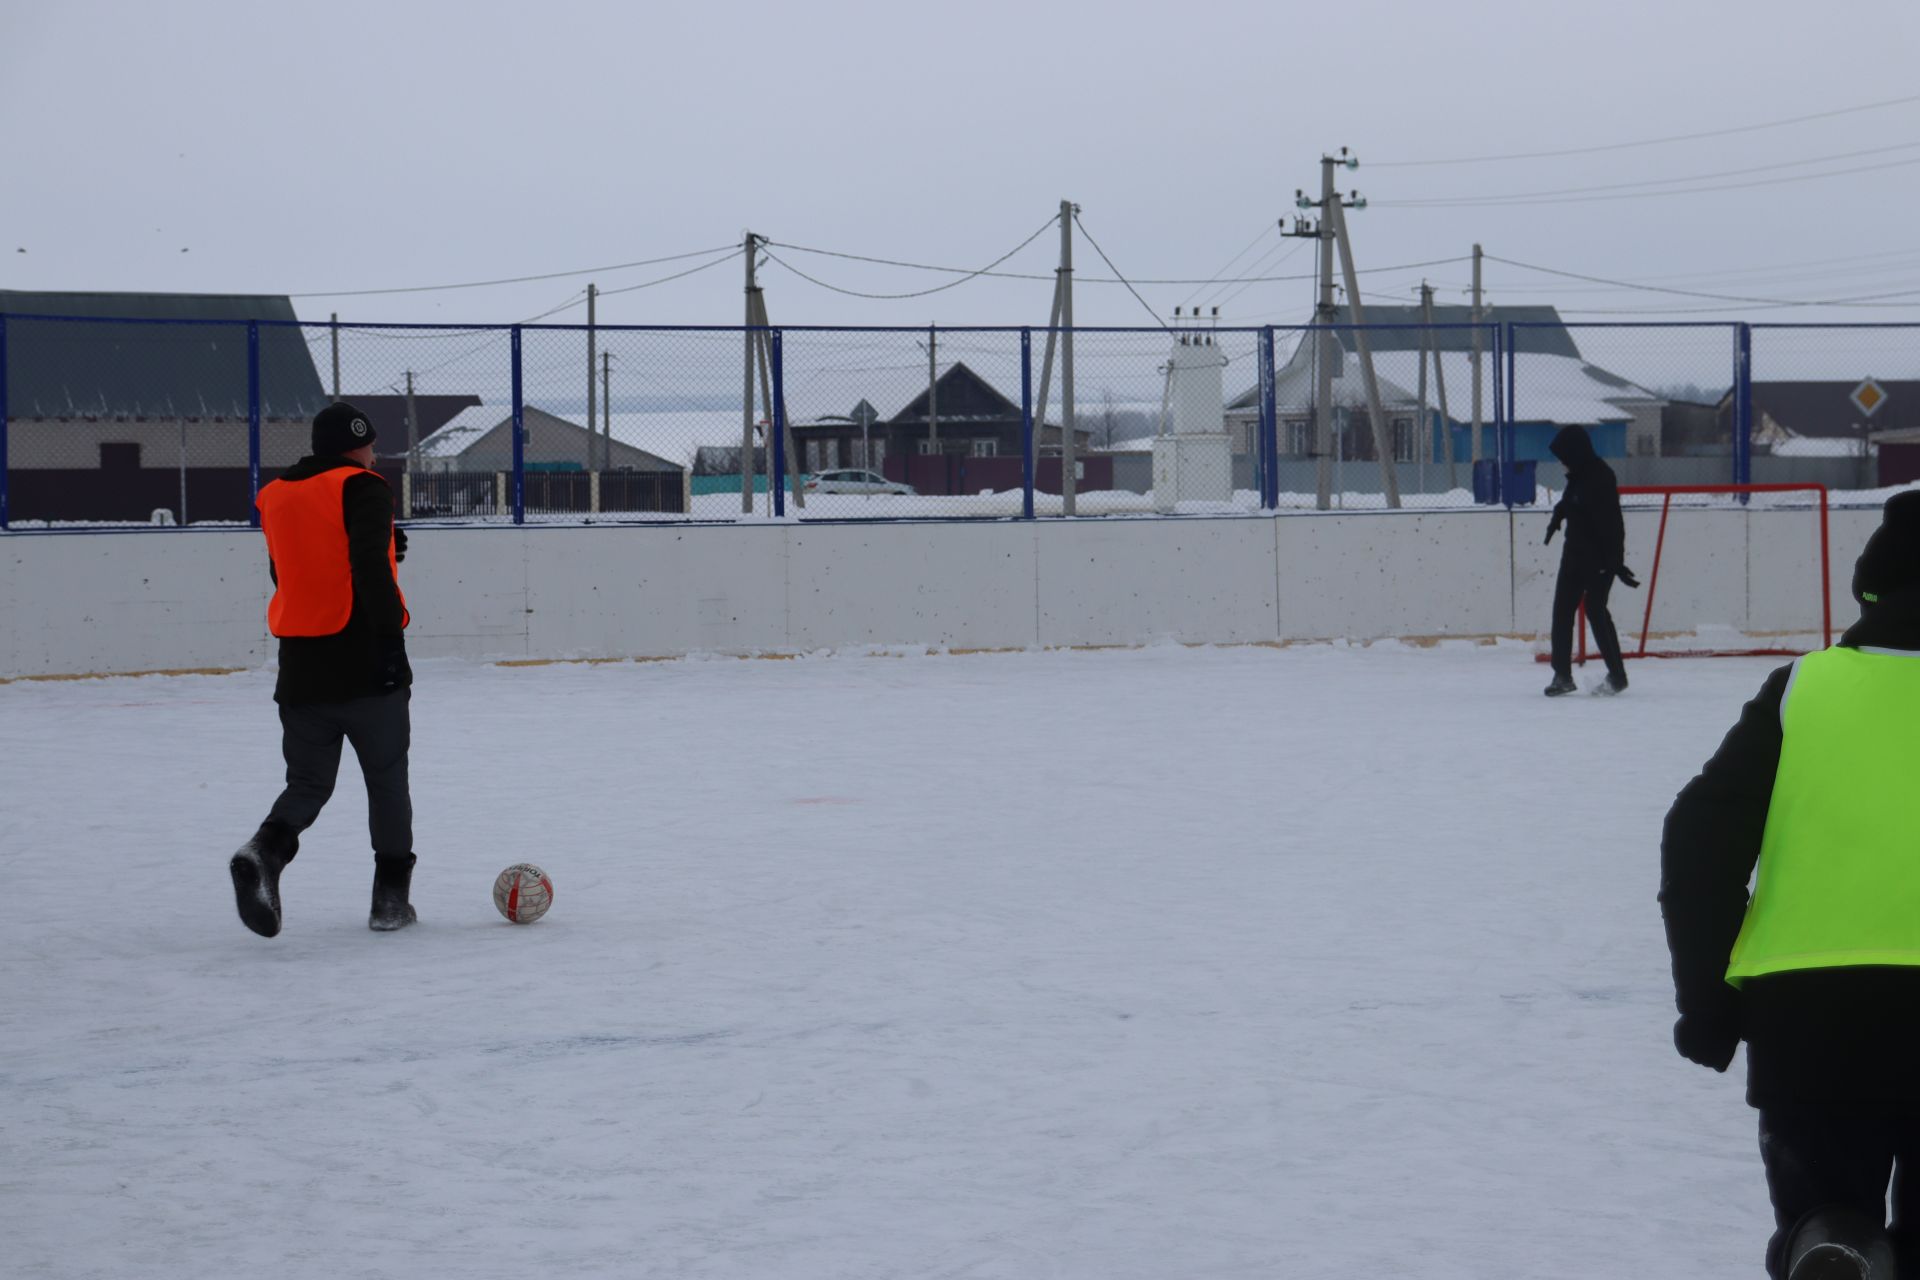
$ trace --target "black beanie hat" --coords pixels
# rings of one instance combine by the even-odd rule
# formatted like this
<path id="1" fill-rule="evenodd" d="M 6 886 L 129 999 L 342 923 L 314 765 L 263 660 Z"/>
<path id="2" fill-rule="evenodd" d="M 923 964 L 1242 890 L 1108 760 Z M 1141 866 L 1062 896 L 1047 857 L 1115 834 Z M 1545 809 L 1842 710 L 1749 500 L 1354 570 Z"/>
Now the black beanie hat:
<path id="1" fill-rule="evenodd" d="M 311 452 L 318 457 L 342 455 L 369 444 L 378 437 L 368 415 L 348 402 L 341 401 L 324 408 L 312 419 Z"/>
<path id="2" fill-rule="evenodd" d="M 1853 596 L 1864 605 L 1874 604 L 1887 595 L 1902 588 L 1920 584 L 1920 490 L 1909 490 L 1893 496 L 1885 505 L 1882 524 L 1870 537 L 1856 564 L 1852 586 Z"/>

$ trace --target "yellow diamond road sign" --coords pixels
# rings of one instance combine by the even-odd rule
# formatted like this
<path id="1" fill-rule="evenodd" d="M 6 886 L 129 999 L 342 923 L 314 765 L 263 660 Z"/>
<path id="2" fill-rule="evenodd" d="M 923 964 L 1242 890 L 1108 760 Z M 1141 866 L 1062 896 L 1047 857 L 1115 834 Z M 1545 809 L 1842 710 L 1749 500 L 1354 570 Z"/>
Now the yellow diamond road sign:
<path id="1" fill-rule="evenodd" d="M 1863 414 L 1870 418 L 1886 401 L 1889 395 L 1873 378 L 1869 377 L 1861 381 L 1850 394 L 1850 398 Z"/>

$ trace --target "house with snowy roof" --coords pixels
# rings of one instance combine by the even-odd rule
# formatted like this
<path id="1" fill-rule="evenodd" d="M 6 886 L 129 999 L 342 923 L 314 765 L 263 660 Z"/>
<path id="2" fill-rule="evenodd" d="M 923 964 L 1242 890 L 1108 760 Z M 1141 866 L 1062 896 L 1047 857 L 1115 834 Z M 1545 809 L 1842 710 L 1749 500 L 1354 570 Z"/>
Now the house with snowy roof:
<path id="1" fill-rule="evenodd" d="M 1651 456 L 1660 453 L 1662 396 L 1587 361 L 1553 306 L 1486 308 L 1483 324 L 1515 323 L 1514 455 L 1521 460 L 1550 461 L 1549 441 L 1564 426 L 1586 427 L 1601 457 Z M 1424 415 L 1417 389 L 1421 380 L 1423 320 L 1419 307 L 1367 307 L 1367 334 L 1395 461 L 1444 458 L 1448 432 L 1456 459 L 1472 457 L 1473 334 L 1469 308 L 1435 306 L 1428 342 L 1437 349 L 1438 373 L 1428 357 Z M 1368 401 L 1353 330 L 1335 330 L 1329 343 L 1301 331 L 1291 355 L 1276 372 L 1280 456 L 1287 459 L 1313 456 L 1320 349 L 1330 348 L 1337 453 L 1352 460 L 1373 460 L 1376 456 Z M 1240 440 L 1235 451 L 1250 452 L 1260 415 L 1258 386 L 1229 403 L 1226 422 Z M 1481 358 L 1483 458 L 1495 455 L 1494 378 L 1503 376 L 1488 343 Z M 1443 375 L 1448 395 L 1444 421 L 1440 411 L 1439 381 Z M 1332 323 L 1351 325 L 1350 310 L 1339 308 Z"/>
<path id="2" fill-rule="evenodd" d="M 1862 378 L 1833 380 L 1757 380 L 1752 383 L 1752 441 L 1756 449 L 1782 457 L 1863 457 L 1887 435 L 1896 433 L 1903 439 L 1920 432 L 1920 380 Z M 1716 412 L 1725 439 L 1731 439 L 1734 409 L 1731 391 L 1720 399 Z"/>
<path id="3" fill-rule="evenodd" d="M 937 377 L 932 398 L 924 387 L 895 413 L 881 418 L 871 402 L 863 398 L 848 412 L 789 424 L 807 473 L 840 467 L 863 466 L 882 471 L 889 460 L 937 453 L 977 458 L 1022 456 L 1022 407 L 962 361 L 956 361 Z M 1036 453 L 1043 456 L 1061 452 L 1061 429 L 1056 423 L 1035 423 Z M 1088 449 L 1092 436 L 1090 428 L 1076 429 L 1076 447 Z"/>
<path id="4" fill-rule="evenodd" d="M 600 447 L 608 449 L 606 471 L 680 472 L 685 469 L 679 464 L 625 441 L 617 429 L 611 441 L 591 439 L 583 423 L 531 406 L 522 407 L 522 459 L 525 470 L 554 472 L 587 471 L 590 458 L 598 460 Z M 421 471 L 478 473 L 510 470 L 513 465 L 513 414 L 505 406 L 480 404 L 462 410 L 420 443 Z"/>

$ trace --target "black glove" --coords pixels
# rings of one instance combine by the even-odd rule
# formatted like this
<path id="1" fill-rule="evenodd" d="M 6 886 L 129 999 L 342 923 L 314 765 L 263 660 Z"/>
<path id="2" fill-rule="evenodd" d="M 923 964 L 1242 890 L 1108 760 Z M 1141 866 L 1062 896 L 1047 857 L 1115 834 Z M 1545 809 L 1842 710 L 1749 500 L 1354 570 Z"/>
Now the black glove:
<path id="1" fill-rule="evenodd" d="M 393 539 L 395 558 L 396 562 L 404 561 L 407 552 L 408 540 L 406 531 L 396 525 L 393 530 Z"/>
<path id="2" fill-rule="evenodd" d="M 1614 575 L 1629 588 L 1638 589 L 1641 583 L 1630 569 L 1623 565 L 1613 570 Z"/>
<path id="3" fill-rule="evenodd" d="M 1723 1073 L 1727 1070 L 1735 1054 L 1741 1038 L 1737 1019 L 1704 1016 L 1699 1014 L 1683 1014 L 1676 1021 L 1673 1033 L 1675 1045 L 1682 1056 L 1698 1064 Z"/>
<path id="4" fill-rule="evenodd" d="M 1563 516 L 1556 511 L 1549 523 L 1543 545 L 1550 545 L 1551 541 L 1563 522 Z"/>
<path id="5" fill-rule="evenodd" d="M 409 685 L 412 675 L 407 657 L 403 638 L 399 636 L 381 637 L 377 642 L 376 671 L 381 692 L 390 692 Z"/>

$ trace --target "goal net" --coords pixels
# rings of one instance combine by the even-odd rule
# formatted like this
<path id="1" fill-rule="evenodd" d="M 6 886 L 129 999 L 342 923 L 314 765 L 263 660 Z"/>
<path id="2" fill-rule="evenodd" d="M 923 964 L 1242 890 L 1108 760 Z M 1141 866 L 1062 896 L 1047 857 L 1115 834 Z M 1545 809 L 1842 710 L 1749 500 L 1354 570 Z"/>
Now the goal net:
<path id="1" fill-rule="evenodd" d="M 1641 591 L 1615 588 L 1609 602 L 1625 658 L 1796 656 L 1832 643 L 1831 578 L 1827 487 L 1810 483 L 1622 486 L 1620 492 L 1627 529 L 1627 564 L 1641 572 Z M 1578 621 L 1574 658 L 1581 663 L 1599 656 L 1583 606 Z"/>

